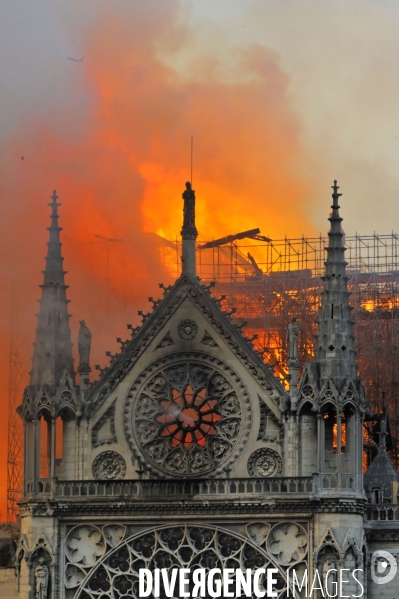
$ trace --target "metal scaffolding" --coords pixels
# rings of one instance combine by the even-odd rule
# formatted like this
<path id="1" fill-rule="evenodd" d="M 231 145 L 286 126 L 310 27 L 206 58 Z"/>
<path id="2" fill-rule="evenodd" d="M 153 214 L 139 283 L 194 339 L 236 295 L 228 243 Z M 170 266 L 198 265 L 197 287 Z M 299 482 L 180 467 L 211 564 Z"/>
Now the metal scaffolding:
<path id="1" fill-rule="evenodd" d="M 9 386 L 8 409 L 8 445 L 7 468 L 7 523 L 15 522 L 19 511 L 18 502 L 21 496 L 22 490 L 23 464 L 23 428 L 22 421 L 15 411 L 21 402 L 23 391 L 27 381 L 27 372 L 26 335 L 21 326 L 18 316 L 18 310 L 15 297 L 11 297 L 10 329 Z"/>
<path id="2" fill-rule="evenodd" d="M 246 332 L 249 336 L 258 335 L 254 344 L 265 352 L 264 357 L 277 376 L 286 382 L 286 331 L 291 318 L 295 316 L 300 324 L 300 351 L 302 364 L 312 358 L 314 341 L 326 253 L 327 238 L 321 236 L 316 238 L 283 239 L 260 242 L 253 239 L 235 241 L 222 245 L 206 242 L 206 248 L 197 250 L 198 275 L 205 280 L 214 280 L 217 295 L 225 296 L 224 306 L 235 310 L 235 318 L 240 323 L 247 322 Z M 365 382 L 367 397 L 376 412 L 385 406 L 388 410 L 393 438 L 399 439 L 399 236 L 394 233 L 382 236 L 375 233 L 371 235 L 357 235 L 345 237 L 348 282 L 351 298 L 359 374 Z M 179 274 L 179 261 L 174 257 L 181 255 L 180 245 L 176 242 L 175 254 L 162 248 L 163 258 L 175 276 Z"/>

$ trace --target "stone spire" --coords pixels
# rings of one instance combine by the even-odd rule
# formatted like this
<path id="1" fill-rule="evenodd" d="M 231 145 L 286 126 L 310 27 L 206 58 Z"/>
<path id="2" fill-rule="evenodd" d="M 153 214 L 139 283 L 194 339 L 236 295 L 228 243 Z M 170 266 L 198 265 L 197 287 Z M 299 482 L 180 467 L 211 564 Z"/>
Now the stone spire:
<path id="1" fill-rule="evenodd" d="M 48 228 L 49 234 L 48 249 L 46 259 L 46 266 L 44 272 L 44 283 L 40 286 L 42 290 L 42 295 L 39 301 L 40 305 L 32 363 L 32 369 L 30 373 L 30 385 L 41 385 L 46 384 L 53 386 L 58 385 L 64 369 L 74 378 L 74 368 L 72 352 L 71 333 L 69 324 L 68 303 L 66 296 L 67 286 L 64 281 L 63 258 L 61 252 L 60 233 L 61 229 L 58 225 L 58 208 L 61 204 L 56 202 L 58 198 L 55 190 L 51 197 L 52 201 L 49 205 L 51 209 L 51 224 Z"/>
<path id="2" fill-rule="evenodd" d="M 181 232 L 182 238 L 182 274 L 188 274 L 194 277 L 196 276 L 196 266 L 195 243 L 198 234 L 195 223 L 195 192 L 191 187 L 191 183 L 186 181 L 186 189 L 183 193 L 182 196 L 184 200 L 183 217 L 183 224 Z"/>
<path id="3" fill-rule="evenodd" d="M 339 214 L 339 198 L 342 194 L 338 193 L 337 181 L 334 181 L 332 199 L 333 197 L 332 211 L 330 219 L 329 243 L 327 249 L 327 259 L 325 263 L 324 286 L 321 297 L 321 303 L 318 330 L 316 337 L 315 354 L 315 360 L 320 366 L 321 380 L 332 379 L 338 390 L 342 388 L 344 382 L 350 379 L 355 380 L 357 376 L 356 359 L 354 347 L 354 338 L 351 319 L 351 308 L 349 304 L 349 293 L 347 289 L 347 282 L 344 240 L 344 233 L 341 225 L 342 219 Z"/>

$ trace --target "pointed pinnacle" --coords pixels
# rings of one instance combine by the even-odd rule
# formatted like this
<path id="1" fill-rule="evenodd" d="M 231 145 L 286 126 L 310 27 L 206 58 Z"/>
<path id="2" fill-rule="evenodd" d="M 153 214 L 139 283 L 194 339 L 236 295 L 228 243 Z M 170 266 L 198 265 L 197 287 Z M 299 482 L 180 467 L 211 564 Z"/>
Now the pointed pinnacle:
<path id="1" fill-rule="evenodd" d="M 56 217 L 58 218 L 58 214 L 57 209 L 62 204 L 57 202 L 58 198 L 57 193 L 56 195 L 56 190 L 53 190 L 53 195 L 51 196 L 50 197 L 52 201 L 52 202 L 47 205 L 52 208 L 52 215 L 51 215 L 53 218 Z"/>
<path id="2" fill-rule="evenodd" d="M 343 195 L 340 193 L 338 193 L 339 186 L 337 184 L 337 180 L 334 180 L 334 185 L 332 186 L 333 192 L 332 196 L 333 200 L 333 204 L 332 208 L 339 208 L 338 203 L 339 197 Z"/>

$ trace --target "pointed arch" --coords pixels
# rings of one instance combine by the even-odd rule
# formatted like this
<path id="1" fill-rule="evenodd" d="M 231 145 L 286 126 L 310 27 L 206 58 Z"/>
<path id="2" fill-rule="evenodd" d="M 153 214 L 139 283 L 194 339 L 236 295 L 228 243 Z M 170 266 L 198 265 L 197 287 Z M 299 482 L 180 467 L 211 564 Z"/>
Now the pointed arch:
<path id="1" fill-rule="evenodd" d="M 341 562 L 343 557 L 343 552 L 338 542 L 332 529 L 328 528 L 324 534 L 320 543 L 316 549 L 314 553 L 314 561 L 318 562 L 323 551 L 325 552 L 326 549 L 329 549 L 336 554 Z"/>

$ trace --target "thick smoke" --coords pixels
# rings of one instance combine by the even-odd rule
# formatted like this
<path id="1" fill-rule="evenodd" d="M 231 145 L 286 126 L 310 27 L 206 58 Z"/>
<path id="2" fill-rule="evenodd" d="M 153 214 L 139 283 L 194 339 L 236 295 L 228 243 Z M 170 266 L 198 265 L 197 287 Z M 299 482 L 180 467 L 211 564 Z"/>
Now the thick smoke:
<path id="1" fill-rule="evenodd" d="M 75 343 L 79 318 L 84 318 L 93 331 L 93 363 L 104 363 L 104 350 L 116 350 L 115 337 L 123 337 L 126 322 L 138 323 L 136 309 L 146 309 L 146 296 L 159 296 L 158 282 L 170 282 L 170 271 L 161 260 L 154 233 L 173 240 L 180 232 L 183 184 L 190 176 L 190 138 L 194 136 L 193 185 L 197 193 L 197 225 L 203 241 L 258 226 L 263 234 L 276 238 L 316 233 L 308 218 L 316 204 L 316 188 L 311 175 L 320 164 L 320 158 L 311 157 L 305 139 L 300 109 L 294 108 L 293 83 L 275 43 L 269 45 L 267 36 L 258 35 L 237 45 L 220 22 L 207 23 L 197 4 L 166 0 L 95 0 L 65 2 L 49 0 L 34 4 L 27 0 L 3 2 L 0 11 L 0 36 L 4 48 L 0 76 L 5 89 L 0 133 L 2 137 L 0 172 L 0 193 L 3 217 L 0 226 L 0 275 L 2 284 L 0 330 L 2 334 L 0 379 L 4 414 L 7 403 L 10 313 L 13 309 L 20 331 L 26 335 L 27 361 L 29 365 L 41 279 L 49 220 L 49 197 L 56 188 L 61 201 L 60 220 Z M 1 419 L 0 452 L 5 470 L 6 440 L 6 418 Z M 229 19 L 240 19 L 235 1 Z M 245 19 L 256 31 L 254 17 L 245 13 Z M 263 20 L 266 7 L 258 5 Z M 3 476 L 0 491 L 4 496 L 5 484 Z M 283 8 L 272 17 L 285 16 Z M 265 27 L 273 27 L 266 18 Z"/>

